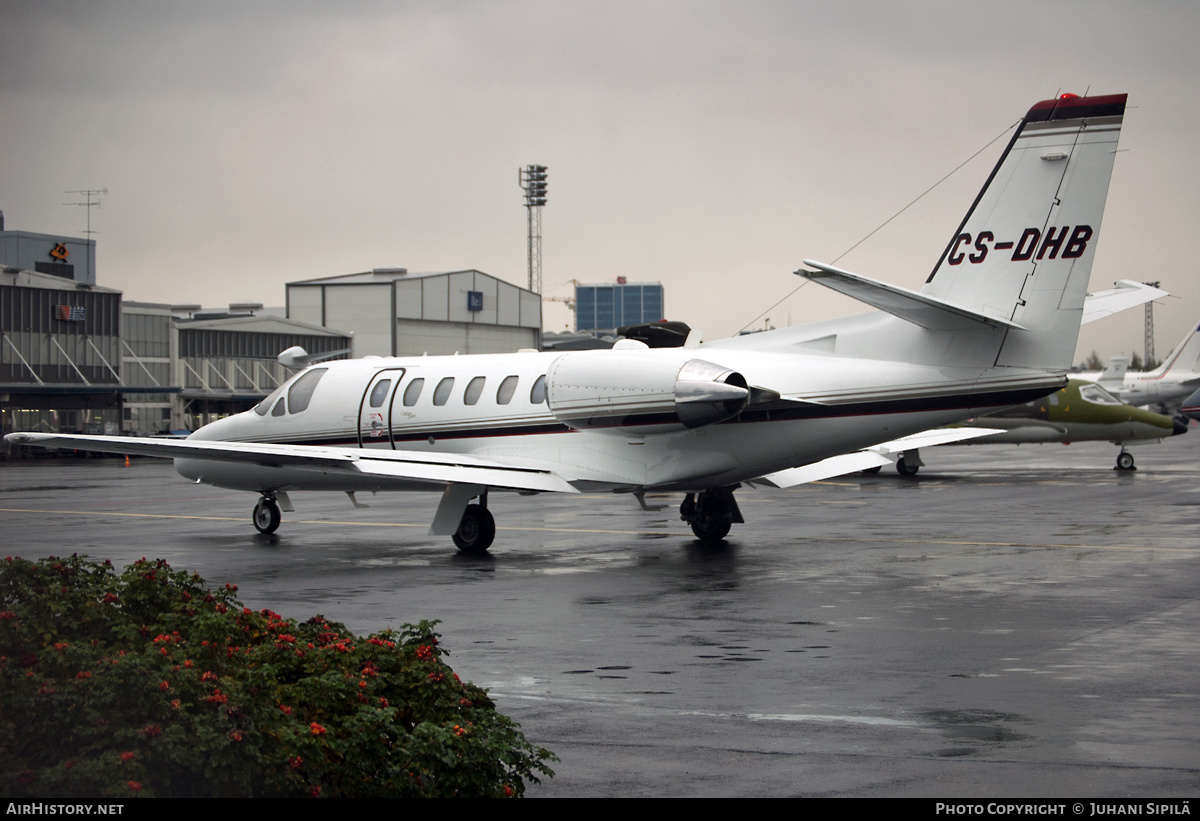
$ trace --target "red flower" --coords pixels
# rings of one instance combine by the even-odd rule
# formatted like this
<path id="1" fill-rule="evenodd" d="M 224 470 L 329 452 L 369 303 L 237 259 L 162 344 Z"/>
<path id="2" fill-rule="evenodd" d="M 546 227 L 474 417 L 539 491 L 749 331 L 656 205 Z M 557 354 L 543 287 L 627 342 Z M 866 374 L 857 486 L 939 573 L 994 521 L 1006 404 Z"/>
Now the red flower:
<path id="1" fill-rule="evenodd" d="M 290 761 L 290 765 L 293 769 L 298 770 L 303 766 L 303 760 L 300 756 L 296 756 Z"/>
<path id="2" fill-rule="evenodd" d="M 142 787 L 141 783 L 131 780 L 127 782 L 128 788 L 133 791 L 141 791 Z"/>
<path id="3" fill-rule="evenodd" d="M 165 681 L 161 681 L 159 687 L 160 691 L 166 691 L 170 689 L 170 685 L 169 682 L 164 680 Z"/>
<path id="4" fill-rule="evenodd" d="M 136 756 L 135 752 L 130 751 L 121 753 L 120 758 L 121 762 L 127 762 L 133 760 Z"/>
<path id="5" fill-rule="evenodd" d="M 315 735 L 322 735 L 326 734 L 326 728 L 316 722 L 310 723 L 311 733 Z"/>
<path id="6" fill-rule="evenodd" d="M 89 679 L 93 676 L 90 671 L 82 671 L 76 674 L 76 679 Z"/>
<path id="7" fill-rule="evenodd" d="M 277 707 L 283 714 L 288 715 L 292 715 L 292 708 L 287 705 L 281 704 Z"/>
<path id="8" fill-rule="evenodd" d="M 235 729 L 229 732 L 229 736 L 233 741 L 238 742 L 243 741 L 244 735 L 241 730 Z"/>
<path id="9" fill-rule="evenodd" d="M 161 735 L 162 731 L 159 725 L 152 724 L 147 726 L 141 731 L 143 735 L 153 738 Z"/>

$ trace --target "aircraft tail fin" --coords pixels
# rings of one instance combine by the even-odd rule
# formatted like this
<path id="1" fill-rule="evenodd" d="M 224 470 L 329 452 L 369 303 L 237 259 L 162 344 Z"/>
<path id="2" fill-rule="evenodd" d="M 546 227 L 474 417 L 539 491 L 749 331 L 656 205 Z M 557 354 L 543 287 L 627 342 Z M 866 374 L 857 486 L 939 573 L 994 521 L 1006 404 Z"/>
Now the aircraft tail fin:
<path id="1" fill-rule="evenodd" d="M 1186 336 L 1167 357 L 1159 368 L 1153 373 L 1157 376 L 1165 375 L 1169 372 L 1176 374 L 1193 373 L 1200 373 L 1200 322 L 1197 327 Z"/>
<path id="2" fill-rule="evenodd" d="M 1078 336 L 1090 272 L 1126 103 L 1126 94 L 1089 97 L 1064 96 L 1035 104 L 1018 125 L 1012 139 L 920 292 L 938 301 L 1018 326 L 1005 328 L 995 365 L 1063 369 L 1069 368 Z"/>
<path id="3" fill-rule="evenodd" d="M 1127 357 L 1111 357 L 1109 364 L 1101 374 L 1097 382 L 1102 385 L 1111 384 L 1120 385 L 1124 380 L 1130 361 Z"/>

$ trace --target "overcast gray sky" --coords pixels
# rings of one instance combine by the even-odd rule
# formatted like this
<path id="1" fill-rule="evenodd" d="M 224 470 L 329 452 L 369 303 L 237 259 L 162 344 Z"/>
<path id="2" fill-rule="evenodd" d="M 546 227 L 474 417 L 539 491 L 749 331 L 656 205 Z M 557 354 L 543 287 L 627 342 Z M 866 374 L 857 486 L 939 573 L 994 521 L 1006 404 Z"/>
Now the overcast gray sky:
<path id="1" fill-rule="evenodd" d="M 526 284 L 525 219 L 516 169 L 531 162 L 549 165 L 549 202 L 543 213 L 545 293 L 567 297 L 571 281 L 662 281 L 669 315 L 702 329 L 709 340 L 735 333 L 796 287 L 802 258 L 832 261 L 969 156 L 1001 134 L 1034 103 L 1060 92 L 1129 93 L 1129 105 L 1092 278 L 1094 291 L 1122 278 L 1160 281 L 1174 295 L 1155 310 L 1160 358 L 1200 317 L 1200 282 L 1189 254 L 1200 212 L 1200 5 L 1194 0 L 879 1 L 779 2 L 492 0 L 485 2 L 152 2 L 0 2 L 0 206 L 9 229 L 82 235 L 86 209 L 64 205 L 71 189 L 108 187 L 102 210 L 94 211 L 99 282 L 140 301 L 283 304 L 284 282 L 396 265 L 424 272 L 474 267 L 521 285 Z M 1002 148 L 1001 141 L 837 264 L 864 275 L 919 289 Z M 777 327 L 863 311 L 863 306 L 811 284 L 767 313 Z M 1142 349 L 1141 310 L 1084 329 L 1077 361 L 1094 348 L 1106 356 Z M 547 303 L 546 328 L 558 331 L 572 321 L 562 304 Z"/>

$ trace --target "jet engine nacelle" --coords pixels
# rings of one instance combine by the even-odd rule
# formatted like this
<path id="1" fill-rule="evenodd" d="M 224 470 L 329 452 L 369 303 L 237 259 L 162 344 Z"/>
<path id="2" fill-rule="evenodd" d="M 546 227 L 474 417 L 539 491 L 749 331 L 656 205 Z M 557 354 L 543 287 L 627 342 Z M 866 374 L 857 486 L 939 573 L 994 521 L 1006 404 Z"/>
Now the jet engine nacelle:
<path id="1" fill-rule="evenodd" d="M 546 381 L 548 407 L 555 417 L 572 428 L 583 430 L 606 430 L 633 435 L 701 427 L 731 418 L 743 410 L 751 397 L 748 383 L 741 374 L 724 367 L 698 359 L 689 359 L 675 351 L 632 350 L 588 351 L 565 354 L 554 361 L 548 371 Z"/>

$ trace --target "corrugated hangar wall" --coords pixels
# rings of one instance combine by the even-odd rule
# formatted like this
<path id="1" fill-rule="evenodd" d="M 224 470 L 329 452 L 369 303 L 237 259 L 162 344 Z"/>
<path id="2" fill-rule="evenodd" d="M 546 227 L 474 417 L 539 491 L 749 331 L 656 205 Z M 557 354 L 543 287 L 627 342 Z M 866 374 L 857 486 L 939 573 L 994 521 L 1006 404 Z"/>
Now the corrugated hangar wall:
<path id="1" fill-rule="evenodd" d="M 418 275 L 367 273 L 287 284 L 289 318 L 354 332 L 354 356 L 491 353 L 538 347 L 542 305 L 538 295 L 476 270 L 443 273 Z"/>

